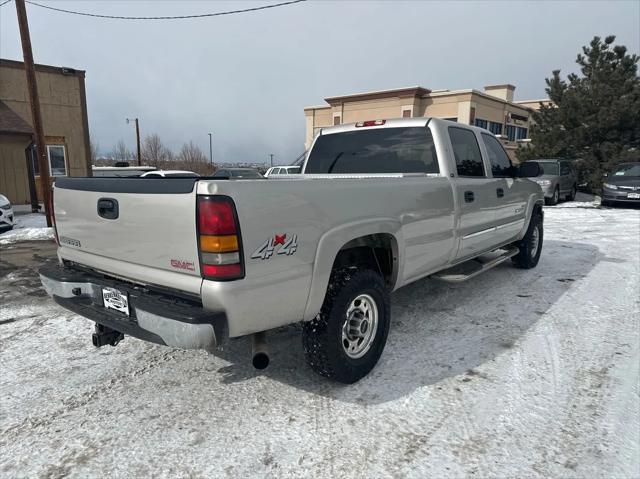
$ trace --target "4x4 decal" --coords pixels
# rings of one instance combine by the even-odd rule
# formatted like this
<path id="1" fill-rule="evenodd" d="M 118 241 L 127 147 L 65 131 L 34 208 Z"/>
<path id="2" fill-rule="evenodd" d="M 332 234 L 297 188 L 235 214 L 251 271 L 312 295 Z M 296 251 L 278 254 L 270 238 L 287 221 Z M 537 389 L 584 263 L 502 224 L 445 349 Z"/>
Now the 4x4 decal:
<path id="1" fill-rule="evenodd" d="M 297 234 L 290 235 L 286 234 L 277 234 L 273 237 L 267 240 L 256 249 L 251 256 L 252 259 L 260 259 L 262 260 L 269 259 L 276 250 L 278 255 L 293 255 L 297 249 Z"/>

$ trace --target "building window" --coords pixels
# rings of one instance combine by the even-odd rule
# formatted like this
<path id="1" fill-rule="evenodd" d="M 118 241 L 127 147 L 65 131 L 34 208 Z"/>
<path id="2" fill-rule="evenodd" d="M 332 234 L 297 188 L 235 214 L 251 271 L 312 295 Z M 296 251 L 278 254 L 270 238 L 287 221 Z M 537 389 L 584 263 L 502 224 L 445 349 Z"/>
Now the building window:
<path id="1" fill-rule="evenodd" d="M 402 111 L 402 118 L 410 118 L 412 113 L 411 110 L 406 109 Z"/>
<path id="2" fill-rule="evenodd" d="M 506 134 L 509 141 L 515 141 L 516 137 L 516 127 L 512 125 L 507 125 L 506 128 Z"/>
<path id="3" fill-rule="evenodd" d="M 62 145 L 47 145 L 46 147 L 49 166 L 49 172 L 50 176 L 67 176 L 66 165 L 66 156 L 65 147 Z M 33 155 L 33 160 L 34 175 L 39 176 L 40 172 L 39 167 L 39 163 L 37 160 L 37 153 Z"/>
<path id="4" fill-rule="evenodd" d="M 520 140 L 528 138 L 527 137 L 527 129 L 525 128 L 520 127 L 516 127 L 516 140 Z"/>
<path id="5" fill-rule="evenodd" d="M 333 121 L 333 125 L 340 125 L 341 123 L 341 117 L 339 116 L 334 116 Z"/>
<path id="6" fill-rule="evenodd" d="M 493 122 L 489 122 L 489 131 L 495 135 L 501 135 L 502 133 L 503 126 L 501 123 Z"/>
<path id="7" fill-rule="evenodd" d="M 486 129 L 488 128 L 488 124 L 487 120 L 480 119 L 476 118 L 475 121 L 475 126 Z"/>

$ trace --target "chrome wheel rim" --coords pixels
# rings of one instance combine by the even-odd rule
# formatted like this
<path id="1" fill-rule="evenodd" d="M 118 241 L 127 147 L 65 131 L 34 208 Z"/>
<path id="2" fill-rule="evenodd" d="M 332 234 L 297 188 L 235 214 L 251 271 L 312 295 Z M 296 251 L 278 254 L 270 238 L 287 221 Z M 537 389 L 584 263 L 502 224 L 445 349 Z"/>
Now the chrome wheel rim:
<path id="1" fill-rule="evenodd" d="M 344 323 L 342 329 L 342 345 L 345 352 L 350 358 L 357 359 L 365 355 L 370 349 L 376 335 L 378 324 L 378 311 L 376 303 L 370 295 L 366 294 L 360 294 L 350 304 L 347 310 Z"/>
<path id="2" fill-rule="evenodd" d="M 553 198 L 554 202 L 558 202 L 559 200 L 559 193 L 557 189 L 554 192 L 554 196 Z"/>
<path id="3" fill-rule="evenodd" d="M 532 232 L 531 243 L 531 257 L 535 257 L 537 253 L 539 246 L 539 241 L 540 237 L 539 232 L 539 228 L 536 226 Z"/>

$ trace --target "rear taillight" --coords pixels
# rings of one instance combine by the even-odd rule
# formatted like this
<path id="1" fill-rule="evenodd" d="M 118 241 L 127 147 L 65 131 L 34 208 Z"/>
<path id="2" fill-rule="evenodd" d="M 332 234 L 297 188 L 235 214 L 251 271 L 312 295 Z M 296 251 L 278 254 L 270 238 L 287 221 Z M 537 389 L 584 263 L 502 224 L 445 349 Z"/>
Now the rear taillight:
<path id="1" fill-rule="evenodd" d="M 55 216 L 54 203 L 54 189 L 52 186 L 49 198 L 49 203 L 47 208 L 51 217 L 52 226 L 54 234 L 55 242 L 59 247 L 60 244 L 57 232 Z"/>
<path id="2" fill-rule="evenodd" d="M 238 221 L 234 203 L 228 196 L 198 196 L 197 211 L 198 234 L 201 274 L 205 279 L 218 280 L 231 280 L 244 278 L 244 270 Z"/>
<path id="3" fill-rule="evenodd" d="M 387 120 L 371 120 L 367 121 L 361 122 L 356 123 L 355 127 L 363 127 L 380 126 L 385 124 Z"/>

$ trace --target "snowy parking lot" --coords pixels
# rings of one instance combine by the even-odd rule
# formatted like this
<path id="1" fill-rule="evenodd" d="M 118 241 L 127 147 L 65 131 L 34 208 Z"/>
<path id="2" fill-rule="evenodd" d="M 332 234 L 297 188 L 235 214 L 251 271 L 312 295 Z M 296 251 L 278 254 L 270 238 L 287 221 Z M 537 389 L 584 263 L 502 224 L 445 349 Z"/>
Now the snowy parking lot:
<path id="1" fill-rule="evenodd" d="M 128 338 L 116 347 L 93 348 L 90 338 L 94 324 L 59 307 L 46 296 L 37 279 L 36 268 L 56 254 L 52 241 L 0 240 L 0 477 L 256 477 L 499 477 L 636 478 L 640 476 L 640 209 L 600 208 L 587 200 L 545 208 L 545 243 L 539 267 L 522 271 L 505 264 L 467 283 L 450 285 L 425 278 L 392 294 L 392 329 L 380 363 L 367 378 L 352 386 L 333 384 L 315 375 L 304 363 L 299 326 L 284 328 L 269 336 L 273 362 L 264 372 L 253 371 L 250 362 L 249 341 L 235 340 L 216 353 L 171 349 Z"/>

